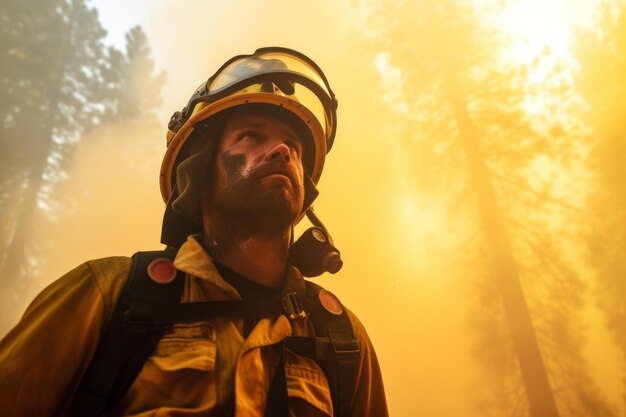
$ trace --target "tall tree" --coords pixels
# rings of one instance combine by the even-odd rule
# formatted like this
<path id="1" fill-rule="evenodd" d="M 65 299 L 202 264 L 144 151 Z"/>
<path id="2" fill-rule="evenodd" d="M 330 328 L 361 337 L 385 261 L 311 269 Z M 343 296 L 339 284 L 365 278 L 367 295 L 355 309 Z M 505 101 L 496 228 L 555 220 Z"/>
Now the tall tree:
<path id="1" fill-rule="evenodd" d="M 155 68 L 147 38 L 141 27 L 137 26 L 130 29 L 126 35 L 126 49 L 125 54 L 113 48 L 109 48 L 109 61 L 104 76 L 105 82 L 109 87 L 107 112 L 102 123 L 130 120 L 139 117 L 145 118 L 156 108 L 161 104 L 161 90 L 165 80 L 165 73 L 155 74 Z"/>
<path id="2" fill-rule="evenodd" d="M 480 331 L 476 354 L 491 372 L 490 377 L 500 382 L 499 388 L 491 385 L 492 403 L 500 404 L 500 414 L 508 415 L 555 416 L 612 415 L 610 410 L 595 391 L 585 371 L 581 353 L 579 313 L 583 288 L 578 276 L 565 264 L 546 225 L 554 210 L 546 210 L 550 178 L 532 172 L 541 160 L 559 163 L 566 155 L 568 125 L 560 120 L 541 116 L 529 117 L 523 104 L 529 97 L 528 68 L 504 66 L 497 53 L 504 40 L 481 23 L 475 8 L 453 0 L 440 1 L 380 2 L 372 4 L 372 26 L 379 40 L 381 66 L 397 70 L 397 91 L 393 96 L 399 124 L 403 126 L 403 149 L 411 162 L 420 186 L 444 190 L 454 198 L 458 210 L 475 214 L 478 238 L 473 239 L 473 266 L 480 273 L 477 309 L 473 313 L 475 324 Z M 493 406 L 483 414 L 498 415 Z M 542 94 L 557 93 L 544 88 Z"/>
<path id="3" fill-rule="evenodd" d="M 32 0 L 23 2 L 13 1 L 5 2 L 2 13 L 3 60 L 7 62 L 3 67 L 1 104 L 3 111 L 1 166 L 2 210 L 12 214 L 4 219 L 4 241 L 1 262 L 4 313 L 12 306 L 10 301 L 16 297 L 16 291 L 26 283 L 20 279 L 25 262 L 23 251 L 28 224 L 37 206 L 44 202 L 47 193 L 45 177 L 52 178 L 54 171 L 47 170 L 62 158 L 65 144 L 71 142 L 79 131 L 90 125 L 97 108 L 90 105 L 90 99 L 98 93 L 93 88 L 93 74 L 98 74 L 102 57 L 100 40 L 106 34 L 98 23 L 96 11 L 88 8 L 83 1 L 44 1 Z"/>
<path id="4" fill-rule="evenodd" d="M 624 404 L 626 404 L 626 321 L 626 305 L 624 298 L 626 283 L 623 276 L 626 269 L 626 189 L 624 182 L 626 175 L 626 127 L 624 123 L 626 116 L 626 23 L 626 5 L 618 2 L 614 4 L 605 4 L 598 15 L 595 30 L 581 31 L 577 39 L 575 51 L 580 63 L 577 84 L 588 106 L 583 116 L 593 130 L 594 143 L 590 167 L 595 174 L 594 193 L 590 200 L 591 212 L 590 218 L 591 232 L 588 237 L 591 263 L 596 270 L 598 276 L 596 293 L 600 307 L 606 312 L 608 325 L 622 353 L 622 367 L 624 374 Z"/>
<path id="5" fill-rule="evenodd" d="M 55 183 L 64 178 L 63 163 L 67 161 L 75 144 L 84 133 L 110 119 L 120 118 L 121 112 L 136 114 L 138 106 L 154 107 L 160 90 L 156 88 L 134 104 L 134 90 L 128 88 L 138 84 L 134 77 L 153 87 L 153 73 L 140 74 L 136 69 L 152 71 L 146 39 L 140 28 L 134 28 L 128 35 L 130 48 L 127 56 L 112 48 L 106 49 L 102 40 L 106 33 L 100 24 L 96 10 L 88 6 L 85 0 L 30 0 L 26 1 L 8 0 L 0 10 L 3 24 L 0 33 L 2 41 L 2 61 L 0 104 L 2 123 L 0 134 L 0 209 L 3 213 L 0 264 L 0 284 L 3 289 L 0 299 L 0 316 L 3 326 L 10 324 L 19 313 L 14 307 L 17 300 L 27 287 L 39 259 L 33 255 L 37 250 L 37 237 L 29 228 L 39 208 L 50 211 L 54 208 L 55 203 L 51 195 Z"/>

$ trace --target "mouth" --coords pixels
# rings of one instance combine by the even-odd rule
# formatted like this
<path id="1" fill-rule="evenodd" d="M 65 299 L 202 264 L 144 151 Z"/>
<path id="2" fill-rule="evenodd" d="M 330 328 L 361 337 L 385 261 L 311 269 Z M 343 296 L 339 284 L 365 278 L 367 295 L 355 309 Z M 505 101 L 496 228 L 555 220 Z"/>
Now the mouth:
<path id="1" fill-rule="evenodd" d="M 256 171 L 254 176 L 257 180 L 261 180 L 267 178 L 284 178 L 288 180 L 293 184 L 293 175 L 288 169 L 277 166 L 272 165 L 268 166 L 267 165 L 260 168 Z"/>
<path id="2" fill-rule="evenodd" d="M 291 182 L 291 178 L 287 175 L 282 173 L 271 173 L 260 177 L 263 178 L 267 178 L 280 177 L 289 179 Z"/>

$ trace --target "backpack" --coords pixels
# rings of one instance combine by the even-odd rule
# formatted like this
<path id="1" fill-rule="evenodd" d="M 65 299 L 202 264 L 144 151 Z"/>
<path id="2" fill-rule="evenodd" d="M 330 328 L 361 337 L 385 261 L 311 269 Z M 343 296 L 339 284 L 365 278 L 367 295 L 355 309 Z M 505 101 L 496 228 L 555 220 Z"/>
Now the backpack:
<path id="1" fill-rule="evenodd" d="M 206 320 L 213 317 L 241 316 L 251 309 L 263 312 L 265 316 L 277 316 L 284 313 L 289 319 L 297 319 L 309 313 L 315 333 L 314 337 L 290 336 L 282 342 L 283 347 L 314 360 L 324 372 L 329 383 L 335 417 L 351 417 L 351 402 L 355 387 L 360 355 L 359 345 L 355 339 L 351 323 L 344 308 L 340 314 L 332 313 L 323 306 L 319 297 L 322 287 L 306 280 L 306 295 L 291 293 L 278 300 L 213 301 L 186 303 L 180 302 L 184 284 L 185 274 L 177 270 L 175 279 L 168 283 L 157 283 L 148 276 L 148 267 L 154 260 L 165 258 L 173 261 L 177 250 L 168 248 L 162 251 L 138 252 L 133 255 L 131 271 L 111 319 L 77 392 L 71 416 L 76 417 L 89 417 L 100 416 L 123 397 L 156 347 L 157 343 L 170 326 L 175 323 Z M 287 416 L 287 392 L 282 355 L 271 384 L 265 415 L 273 417 Z"/>

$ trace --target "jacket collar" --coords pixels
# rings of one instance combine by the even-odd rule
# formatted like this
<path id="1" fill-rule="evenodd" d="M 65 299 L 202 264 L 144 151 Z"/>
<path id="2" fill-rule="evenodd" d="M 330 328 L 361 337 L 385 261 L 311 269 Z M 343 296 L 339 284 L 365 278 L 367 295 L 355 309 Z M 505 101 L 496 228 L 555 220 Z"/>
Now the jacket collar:
<path id="1" fill-rule="evenodd" d="M 185 273 L 198 278 L 222 290 L 236 298 L 240 298 L 236 290 L 226 281 L 222 278 L 209 254 L 205 250 L 199 241 L 201 239 L 200 235 L 190 235 L 180 248 L 174 261 L 175 268 Z M 305 283 L 303 278 L 299 271 L 294 267 L 288 264 L 282 292 L 284 293 L 295 292 L 301 294 L 305 294 Z"/>

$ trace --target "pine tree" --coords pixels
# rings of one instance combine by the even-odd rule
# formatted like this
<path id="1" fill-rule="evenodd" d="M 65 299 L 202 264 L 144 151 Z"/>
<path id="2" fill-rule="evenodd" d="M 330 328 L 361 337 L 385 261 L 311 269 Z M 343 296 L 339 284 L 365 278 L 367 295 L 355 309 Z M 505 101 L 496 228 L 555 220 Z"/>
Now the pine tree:
<path id="1" fill-rule="evenodd" d="M 63 156 L 67 143 L 74 139 L 79 130 L 89 126 L 97 109 L 89 105 L 90 96 L 95 93 L 89 89 L 92 75 L 99 73 L 101 40 L 105 33 L 98 22 L 96 13 L 82 2 L 45 1 L 8 1 L 3 9 L 3 41 L 6 72 L 2 76 L 3 89 L 2 106 L 4 110 L 2 132 L 2 184 L 2 211 L 10 214 L 4 218 L 3 231 L 7 237 L 3 244 L 2 270 L 3 288 L 3 311 L 9 309 L 18 289 L 26 284 L 22 278 L 27 261 L 23 251 L 27 244 L 25 238 L 30 220 L 37 207 L 46 204 L 47 184 L 56 179 L 54 167 Z"/>
<path id="2" fill-rule="evenodd" d="M 139 72 L 153 70 L 146 38 L 140 28 L 135 28 L 128 34 L 129 48 L 128 57 L 113 48 L 106 48 L 102 41 L 106 33 L 99 22 L 97 12 L 82 0 L 21 1 L 11 0 L 2 4 L 2 64 L 0 103 L 2 122 L 0 137 L 0 209 L 3 213 L 0 267 L 2 292 L 0 312 L 3 326 L 11 325 L 19 313 L 14 305 L 32 281 L 41 260 L 36 255 L 41 247 L 31 225 L 39 212 L 53 212 L 58 204 L 52 197 L 54 186 L 66 176 L 64 168 L 71 156 L 72 149 L 81 136 L 108 120 L 137 115 L 138 111 L 150 112 L 158 103 L 162 75 L 155 81 L 152 73 Z M 136 86 L 144 83 L 153 89 L 139 99 L 135 99 Z"/>
<path id="3" fill-rule="evenodd" d="M 624 403 L 626 404 L 626 310 L 624 299 L 626 292 L 626 282 L 623 275 L 626 270 L 626 257 L 624 253 L 626 246 L 626 188 L 623 183 L 626 176 L 626 127 L 623 122 L 626 117 L 626 14 L 626 6 L 621 2 L 614 5 L 605 5 L 597 18 L 596 30 L 580 32 L 576 44 L 576 54 L 580 63 L 577 85 L 588 107 L 583 117 L 593 130 L 594 144 L 589 166 L 595 174 L 594 193 L 590 200 L 591 213 L 588 217 L 592 229 L 587 239 L 589 246 L 591 263 L 597 272 L 597 286 L 596 293 L 599 306 L 605 311 L 608 325 L 622 353 L 622 367 L 624 374 Z"/>
<path id="4" fill-rule="evenodd" d="M 444 192 L 457 213 L 471 213 L 475 218 L 476 234 L 462 249 L 476 275 L 477 301 L 471 318 L 478 333 L 475 354 L 488 372 L 490 405 L 480 411 L 485 415 L 578 416 L 611 415 L 611 411 L 596 391 L 586 373 L 581 351 L 582 326 L 579 317 L 584 289 L 581 280 L 567 264 L 558 248 L 561 242 L 547 226 L 565 204 L 550 196 L 552 177 L 532 172 L 540 160 L 564 167 L 572 155 L 570 142 L 580 136 L 575 123 L 568 119 L 558 119 L 552 111 L 530 117 L 523 103 L 532 98 L 533 91 L 527 76 L 530 68 L 507 66 L 499 58 L 499 50 L 507 41 L 482 23 L 475 8 L 456 1 L 378 2 L 372 4 L 371 24 L 379 42 L 379 61 L 382 67 L 395 69 L 397 80 L 393 103 L 396 110 L 396 122 L 401 128 L 402 145 L 419 189 Z M 540 94 L 567 100 L 567 93 L 560 85 L 547 90 L 543 85 Z"/>
<path id="5" fill-rule="evenodd" d="M 113 122 L 132 119 L 140 116 L 144 118 L 148 116 L 150 112 L 161 104 L 160 93 L 165 80 L 164 73 L 155 74 L 155 67 L 154 62 L 150 56 L 151 52 L 146 36 L 141 27 L 137 26 L 130 29 L 126 35 L 126 49 L 125 54 L 109 47 L 109 62 L 105 75 L 105 82 L 110 87 L 107 96 L 109 100 L 109 110 L 102 124 L 104 125 L 108 122 Z"/>

